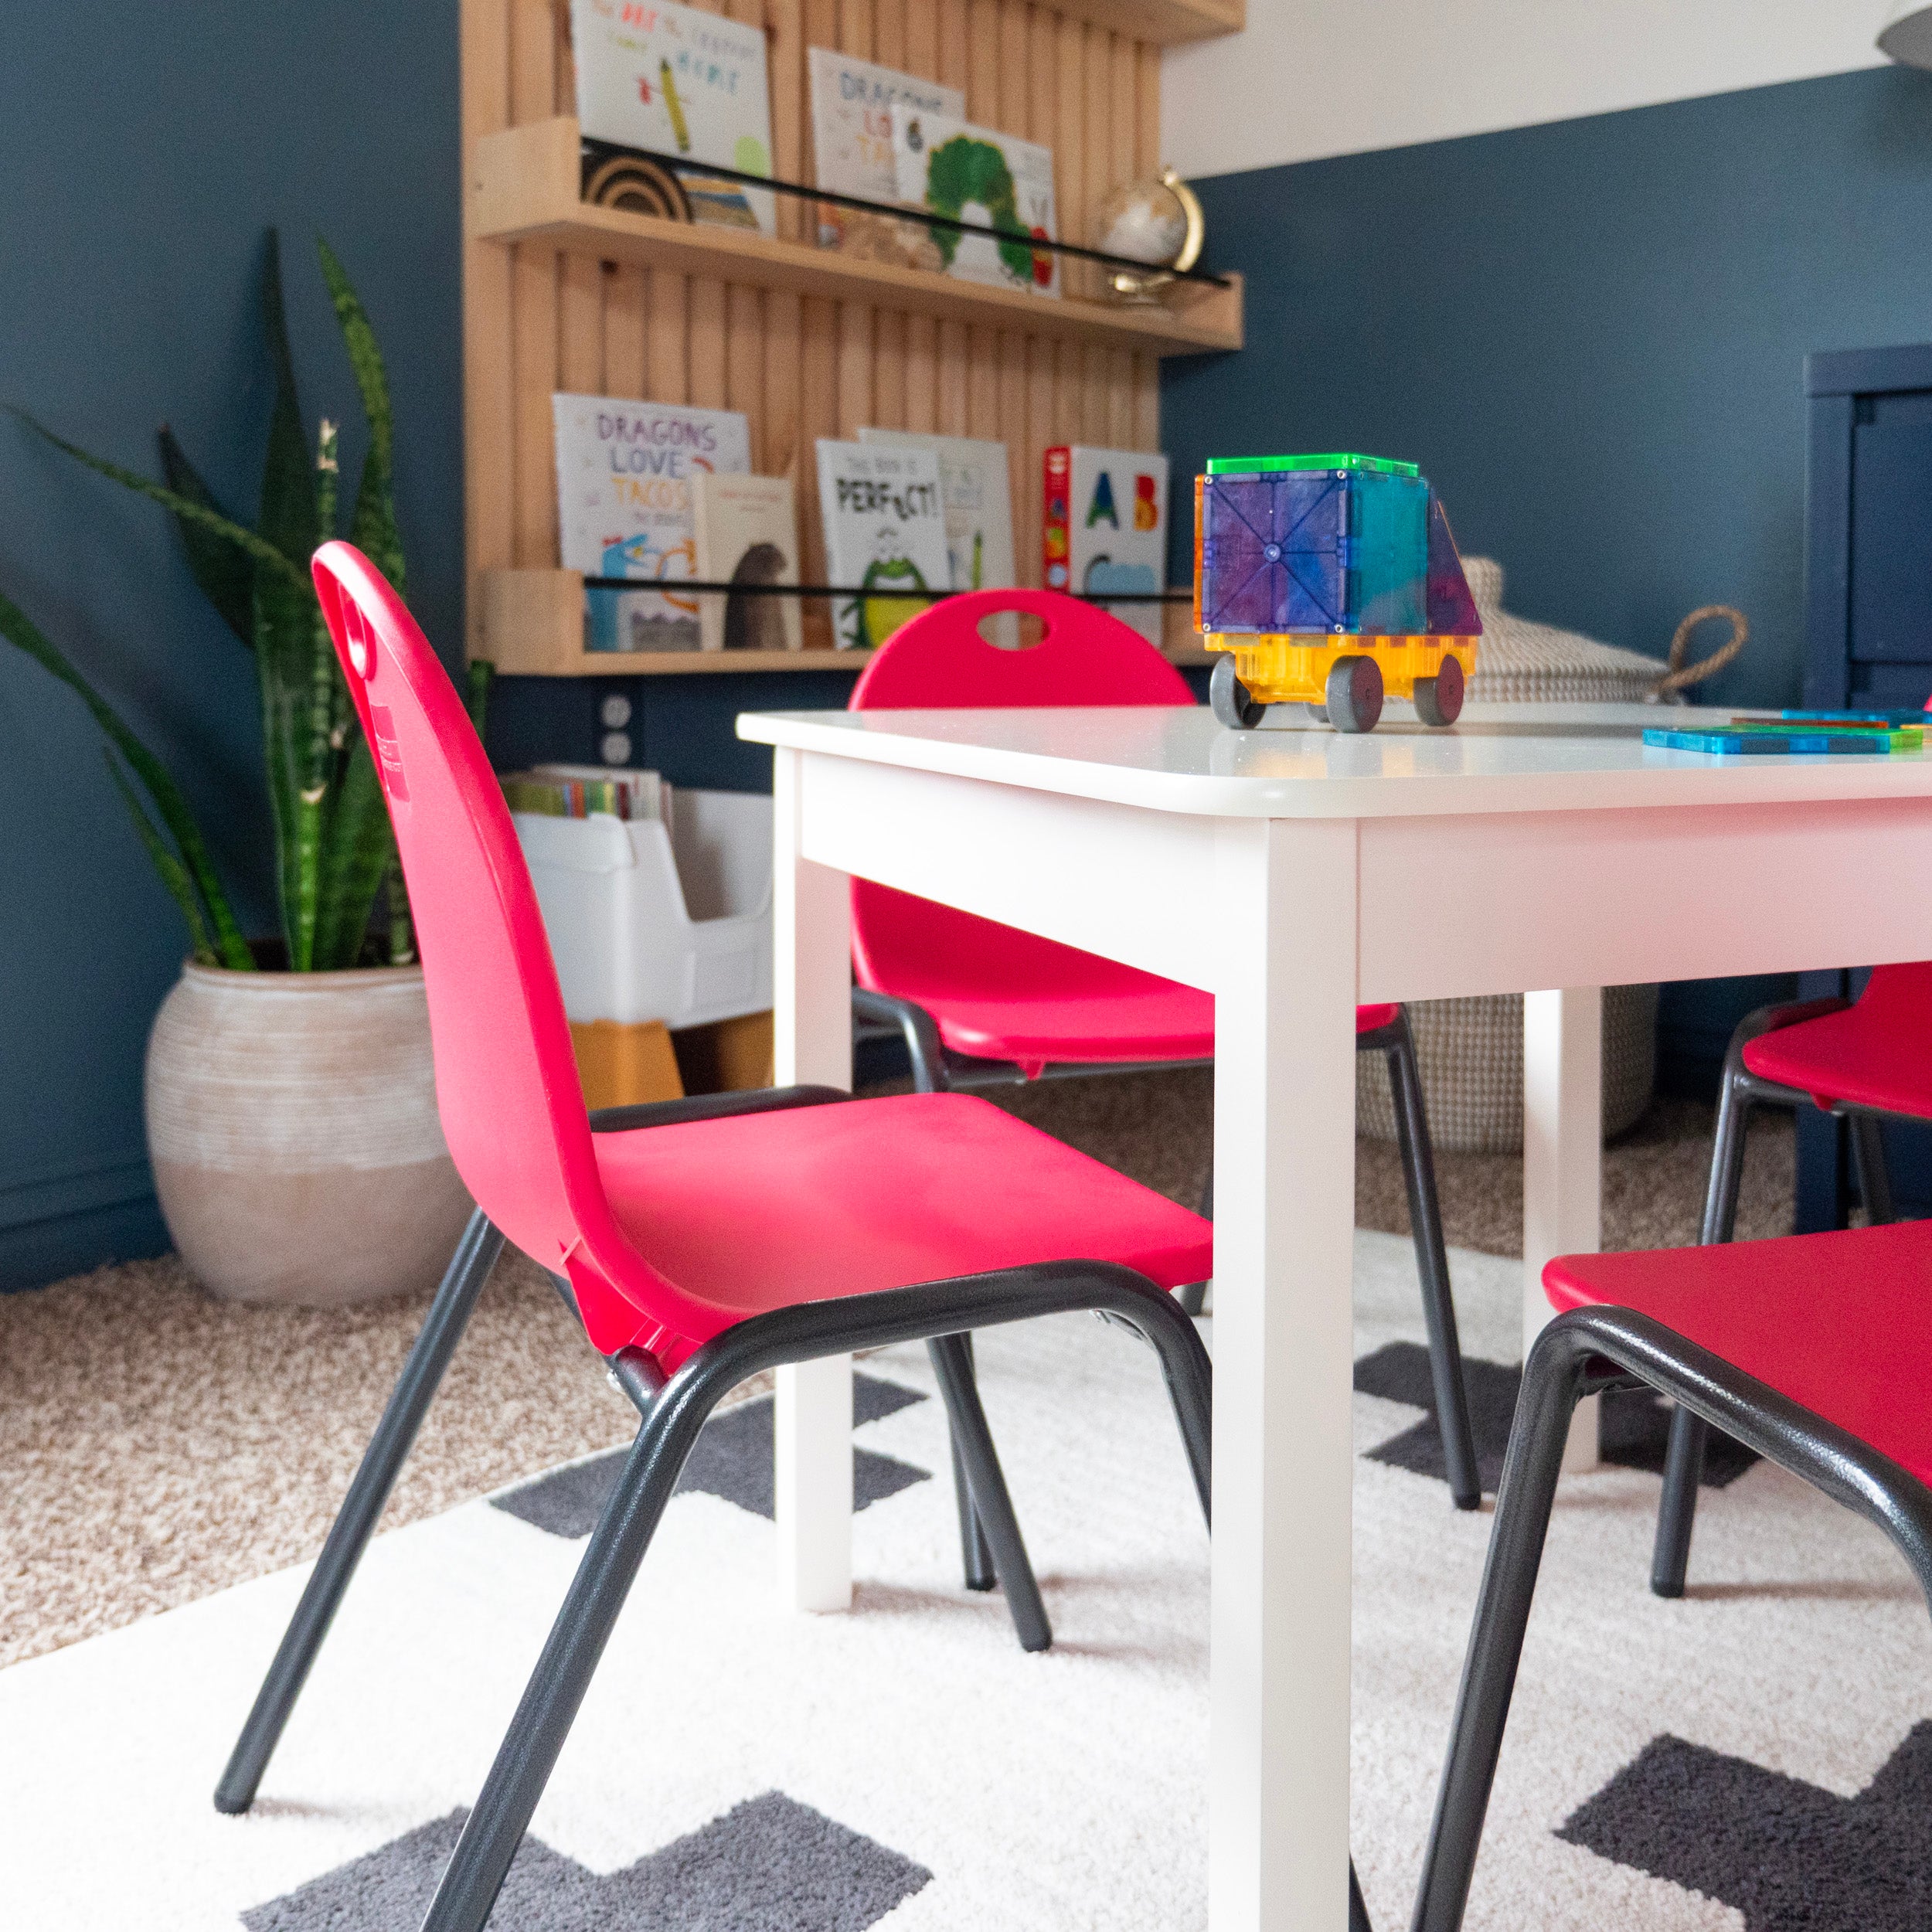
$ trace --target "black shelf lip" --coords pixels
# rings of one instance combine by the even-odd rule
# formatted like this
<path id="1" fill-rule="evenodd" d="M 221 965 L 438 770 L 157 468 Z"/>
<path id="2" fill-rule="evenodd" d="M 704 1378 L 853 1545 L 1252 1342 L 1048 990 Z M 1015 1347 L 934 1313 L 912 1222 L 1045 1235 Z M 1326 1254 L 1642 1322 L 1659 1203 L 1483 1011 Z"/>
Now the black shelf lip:
<path id="1" fill-rule="evenodd" d="M 666 594 L 723 594 L 876 600 L 905 600 L 933 602 L 977 593 L 948 589 L 935 590 L 890 585 L 842 587 L 820 585 L 760 584 L 685 579 L 656 580 L 586 574 L 583 580 L 585 589 Z M 1056 592 L 1080 601 L 1097 604 L 1192 604 L 1194 594 L 1191 590 L 1168 590 L 1104 594 Z M 1018 614 L 1028 614 L 1019 606 L 1014 607 Z"/>
<path id="2" fill-rule="evenodd" d="M 1175 270 L 1117 256 L 1066 242 L 1047 240 L 1023 233 L 940 216 L 909 205 L 883 202 L 693 160 L 692 157 L 625 145 L 583 135 L 580 138 L 585 159 L 595 162 L 619 156 L 646 160 L 683 174 L 723 180 L 834 206 L 1001 241 L 1022 243 L 1030 249 L 1048 251 L 1143 275 L 1155 275 L 1226 289 L 1233 286 L 1229 277 L 1197 268 Z"/>

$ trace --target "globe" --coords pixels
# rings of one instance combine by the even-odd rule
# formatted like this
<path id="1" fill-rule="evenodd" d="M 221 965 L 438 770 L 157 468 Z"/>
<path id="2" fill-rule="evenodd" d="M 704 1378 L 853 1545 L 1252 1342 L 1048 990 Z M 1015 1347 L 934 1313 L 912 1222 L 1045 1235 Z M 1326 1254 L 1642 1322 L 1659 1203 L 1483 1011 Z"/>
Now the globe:
<path id="1" fill-rule="evenodd" d="M 1156 179 L 1131 182 L 1114 189 L 1103 199 L 1093 220 L 1091 245 L 1100 252 L 1146 266 L 1147 274 L 1111 264 L 1103 267 L 1109 292 L 1120 300 L 1148 301 L 1175 270 L 1191 267 L 1199 258 L 1204 232 L 1202 210 L 1192 192 L 1170 167 Z"/>

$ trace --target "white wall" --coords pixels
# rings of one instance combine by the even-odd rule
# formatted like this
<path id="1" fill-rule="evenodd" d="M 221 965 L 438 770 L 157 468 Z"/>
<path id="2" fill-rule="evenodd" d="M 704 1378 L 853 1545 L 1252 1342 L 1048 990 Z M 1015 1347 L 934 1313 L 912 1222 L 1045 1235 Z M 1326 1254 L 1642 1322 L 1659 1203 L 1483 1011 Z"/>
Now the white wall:
<path id="1" fill-rule="evenodd" d="M 1882 63 L 1874 39 L 1893 9 L 1886 0 L 1247 0 L 1249 26 L 1243 33 L 1170 50 L 1163 60 L 1162 111 L 1165 158 L 1187 176 L 1213 175 L 1524 125 L 1832 73 Z"/>

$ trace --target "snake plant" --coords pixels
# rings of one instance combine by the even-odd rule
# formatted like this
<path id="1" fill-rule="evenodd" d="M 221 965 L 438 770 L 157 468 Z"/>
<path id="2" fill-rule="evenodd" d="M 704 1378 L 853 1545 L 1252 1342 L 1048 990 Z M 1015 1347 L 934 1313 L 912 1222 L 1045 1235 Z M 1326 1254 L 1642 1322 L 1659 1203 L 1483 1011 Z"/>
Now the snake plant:
<path id="1" fill-rule="evenodd" d="M 337 430 L 325 419 L 311 441 L 304 427 L 285 323 L 277 236 L 270 231 L 263 294 L 263 321 L 276 382 L 258 508 L 252 529 L 223 508 L 168 427 L 158 433 L 165 485 L 97 457 L 26 417 L 46 440 L 102 475 L 160 504 L 174 515 L 195 581 L 257 662 L 268 793 L 274 815 L 282 937 L 292 971 L 319 971 L 414 960 L 413 931 L 385 803 L 309 579 L 308 560 L 318 544 L 338 533 Z M 184 913 L 197 959 L 243 971 L 258 963 L 240 931 L 185 801 L 159 764 L 17 607 L 0 597 L 0 632 L 78 692 L 112 743 L 107 760 L 145 846 Z M 384 366 L 369 320 L 336 256 L 318 239 L 320 262 L 369 422 L 369 440 L 349 518 L 347 534 L 402 594 L 405 566 L 393 501 L 393 418 Z M 371 918 L 379 894 L 386 894 L 386 936 L 372 943 Z M 146 791 L 152 816 L 127 773 Z"/>

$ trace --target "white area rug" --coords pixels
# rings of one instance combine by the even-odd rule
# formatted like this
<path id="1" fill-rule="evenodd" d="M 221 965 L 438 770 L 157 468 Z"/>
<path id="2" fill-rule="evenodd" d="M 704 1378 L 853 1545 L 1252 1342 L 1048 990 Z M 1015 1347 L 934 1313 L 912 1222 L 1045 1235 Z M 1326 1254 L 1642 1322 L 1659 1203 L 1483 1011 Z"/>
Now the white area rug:
<path id="1" fill-rule="evenodd" d="M 919 1471 L 856 1518 L 857 1604 L 849 1617 L 794 1618 L 773 1609 L 771 1525 L 760 1515 L 701 1492 L 673 1501 L 494 1922 L 506 1931 L 674 1924 L 714 1932 L 1004 1932 L 1010 1927 L 1177 1932 L 1205 1925 L 1206 1541 L 1151 1355 L 1130 1338 L 1084 1317 L 981 1336 L 985 1397 L 1057 1634 L 1051 1653 L 1020 1653 L 1001 1600 L 961 1590 L 940 1404 L 916 1400 L 859 1429 L 861 1446 Z M 1932 1626 L 1906 1570 L 1876 1532 L 1764 1465 L 1705 1496 L 1687 1600 L 1661 1604 L 1645 1587 L 1656 1478 L 1616 1468 L 1567 1485 L 1560 1505 L 1468 1923 L 1472 1928 L 1607 1927 L 1888 1932 L 1924 1926 L 1932 1810 Z M 0 1922 L 11 1932 L 295 1932 L 413 1929 L 455 1810 L 473 1798 L 583 1546 L 480 1502 L 381 1537 L 370 1551 L 250 1816 L 219 1818 L 209 1795 L 301 1587 L 300 1571 L 271 1576 L 0 1673 Z M 1490 1517 L 1454 1513 L 1440 1481 L 1366 1456 L 1417 1425 L 1415 1408 L 1357 1395 L 1354 1845 L 1377 1927 L 1406 1927 Z M 1357 1355 L 1421 1338 L 1411 1252 L 1405 1240 L 1358 1236 Z M 1520 1265 L 1458 1251 L 1451 1258 L 1467 1352 L 1502 1362 L 1515 1355 Z M 874 1357 L 869 1372 L 930 1397 L 923 1350 Z"/>

